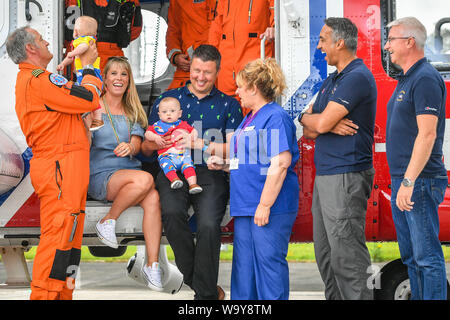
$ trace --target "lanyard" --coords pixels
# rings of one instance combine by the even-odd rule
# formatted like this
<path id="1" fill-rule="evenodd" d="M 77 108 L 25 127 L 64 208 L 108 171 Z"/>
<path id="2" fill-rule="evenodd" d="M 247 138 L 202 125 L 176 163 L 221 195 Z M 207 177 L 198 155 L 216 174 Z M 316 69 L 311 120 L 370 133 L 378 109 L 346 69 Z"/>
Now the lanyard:
<path id="1" fill-rule="evenodd" d="M 242 128 L 239 131 L 235 137 L 234 152 L 235 157 L 237 156 L 237 152 L 238 144 L 240 138 L 245 129 L 249 126 L 256 116 L 260 109 L 255 113 L 251 112 L 250 112 L 243 124 Z M 251 118 L 250 116 L 251 113 Z"/>
<path id="2" fill-rule="evenodd" d="M 108 105 L 106 102 L 106 100 L 103 96 L 102 99 L 102 100 L 108 115 L 110 121 L 118 144 L 120 144 L 120 140 L 114 124 Z M 131 140 L 131 133 L 129 123 L 126 114 L 124 115 L 126 120 L 128 132 L 129 134 L 129 143 Z"/>

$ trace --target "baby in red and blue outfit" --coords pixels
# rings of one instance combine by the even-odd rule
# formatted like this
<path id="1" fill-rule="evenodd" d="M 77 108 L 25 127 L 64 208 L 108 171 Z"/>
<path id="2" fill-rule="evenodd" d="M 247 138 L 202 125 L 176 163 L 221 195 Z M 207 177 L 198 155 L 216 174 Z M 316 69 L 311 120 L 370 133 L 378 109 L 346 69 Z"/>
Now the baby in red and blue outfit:
<path id="1" fill-rule="evenodd" d="M 192 139 L 196 139 L 198 134 L 196 130 L 185 121 L 180 120 L 182 112 L 179 101 L 175 98 L 171 97 L 166 97 L 160 101 L 159 106 L 158 113 L 160 120 L 148 127 L 145 134 L 145 138 L 156 143 L 159 146 L 165 146 L 166 142 L 163 136 L 176 136 L 185 132 L 189 133 Z M 168 147 L 158 150 L 158 161 L 160 166 L 171 183 L 171 189 L 177 189 L 183 187 L 183 182 L 179 178 L 176 170 L 180 170 L 185 177 L 189 185 L 189 193 L 194 194 L 202 192 L 202 188 L 197 183 L 197 178 L 192 160 L 189 151 L 184 148 L 179 146 L 174 142 Z"/>

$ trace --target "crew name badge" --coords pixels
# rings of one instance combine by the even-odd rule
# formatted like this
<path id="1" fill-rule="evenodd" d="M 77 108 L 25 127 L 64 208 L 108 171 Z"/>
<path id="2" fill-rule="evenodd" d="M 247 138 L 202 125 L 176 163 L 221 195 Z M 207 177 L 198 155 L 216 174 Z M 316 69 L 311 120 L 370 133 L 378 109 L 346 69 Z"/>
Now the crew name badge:
<path id="1" fill-rule="evenodd" d="M 256 126 L 247 126 L 244 130 L 244 132 L 253 131 L 255 127 Z"/>
<path id="2" fill-rule="evenodd" d="M 230 160 L 230 170 L 237 170 L 239 165 L 239 159 L 237 158 L 233 158 L 231 159 Z"/>

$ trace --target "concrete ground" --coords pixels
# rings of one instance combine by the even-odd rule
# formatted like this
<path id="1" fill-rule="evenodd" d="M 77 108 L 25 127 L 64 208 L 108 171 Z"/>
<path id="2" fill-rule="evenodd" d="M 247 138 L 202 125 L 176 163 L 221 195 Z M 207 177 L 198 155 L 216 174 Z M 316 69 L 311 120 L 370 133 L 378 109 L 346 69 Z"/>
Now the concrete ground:
<path id="1" fill-rule="evenodd" d="M 193 300 L 193 293 L 188 286 L 183 285 L 180 291 L 174 295 L 165 293 L 154 292 L 146 287 L 130 278 L 126 274 L 126 262 L 116 262 L 112 263 L 100 262 L 82 262 L 80 266 L 74 297 L 75 300 Z M 290 263 L 290 299 L 295 300 L 324 300 L 323 292 L 324 288 L 317 267 L 315 263 Z M 0 300 L 25 300 L 29 299 L 30 289 L 25 287 L 19 288 L 11 288 L 0 285 Z M 221 262 L 219 270 L 219 279 L 218 284 L 226 291 L 226 299 L 229 299 L 231 266 L 231 262 Z M 0 263 L 0 283 L 6 282 L 6 273 L 3 265 Z M 31 274 L 32 267 L 32 263 L 27 263 Z"/>

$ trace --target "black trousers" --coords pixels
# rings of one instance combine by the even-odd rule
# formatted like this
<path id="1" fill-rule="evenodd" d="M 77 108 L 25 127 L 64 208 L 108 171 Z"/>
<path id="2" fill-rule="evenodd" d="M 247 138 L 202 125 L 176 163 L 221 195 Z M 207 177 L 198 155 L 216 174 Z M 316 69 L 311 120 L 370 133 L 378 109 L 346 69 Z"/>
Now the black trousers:
<path id="1" fill-rule="evenodd" d="M 193 195 L 188 194 L 188 184 L 181 173 L 177 174 L 184 183 L 183 187 L 179 189 L 171 189 L 169 181 L 161 170 L 157 176 L 156 187 L 159 192 L 164 232 L 174 252 L 176 265 L 184 277 L 184 282 L 194 290 L 196 299 L 201 300 L 205 299 L 213 300 L 218 298 L 217 287 L 220 249 L 221 241 L 221 230 L 220 225 L 224 215 L 229 196 L 229 186 L 227 174 L 222 171 L 211 171 L 204 167 L 196 167 L 197 183 L 204 189 L 201 193 Z M 188 209 L 192 204 L 195 214 L 196 227 L 195 238 L 189 223 Z"/>

